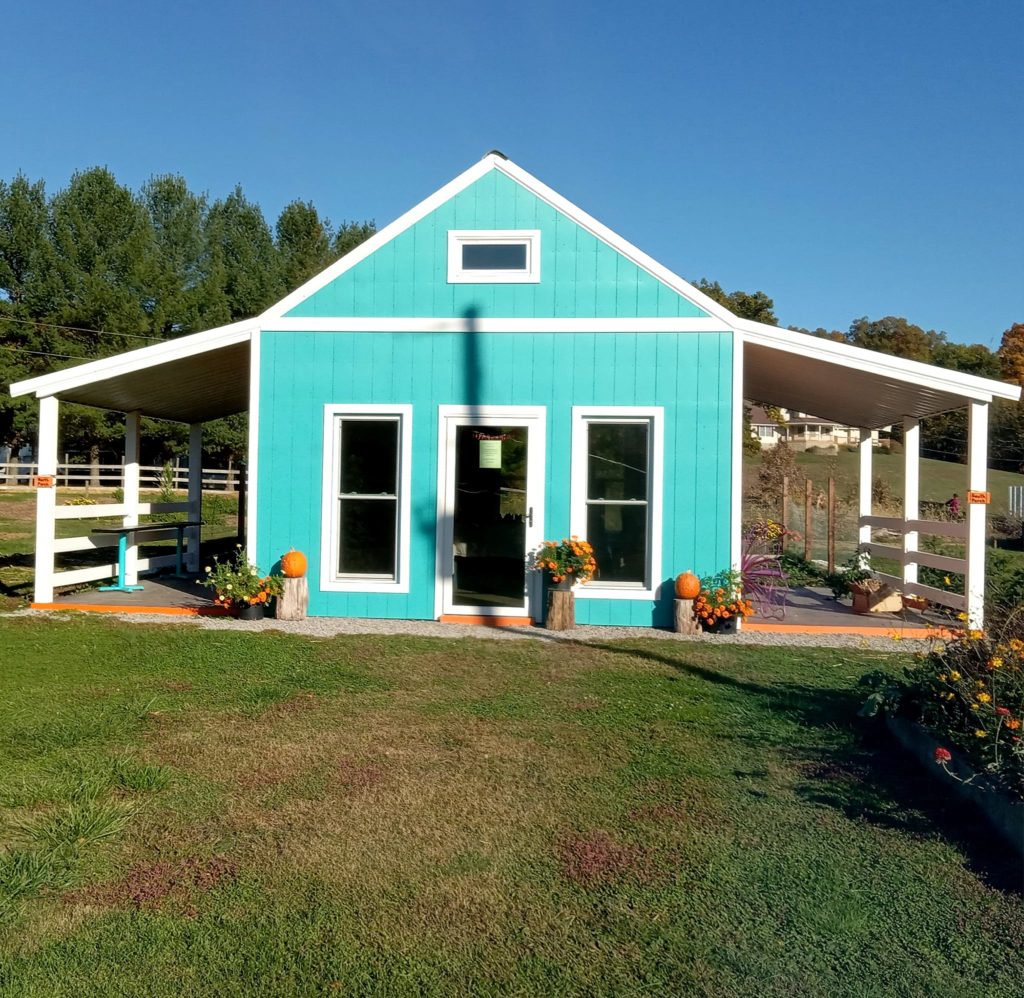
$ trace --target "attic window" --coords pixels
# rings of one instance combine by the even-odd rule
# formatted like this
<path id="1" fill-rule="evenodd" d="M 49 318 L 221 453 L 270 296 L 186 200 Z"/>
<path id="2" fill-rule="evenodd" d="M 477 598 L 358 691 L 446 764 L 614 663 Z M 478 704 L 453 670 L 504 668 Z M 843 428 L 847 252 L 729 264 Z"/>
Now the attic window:
<path id="1" fill-rule="evenodd" d="M 448 234 L 448 282 L 481 284 L 494 283 L 538 283 L 540 279 L 540 230 L 451 230 Z"/>

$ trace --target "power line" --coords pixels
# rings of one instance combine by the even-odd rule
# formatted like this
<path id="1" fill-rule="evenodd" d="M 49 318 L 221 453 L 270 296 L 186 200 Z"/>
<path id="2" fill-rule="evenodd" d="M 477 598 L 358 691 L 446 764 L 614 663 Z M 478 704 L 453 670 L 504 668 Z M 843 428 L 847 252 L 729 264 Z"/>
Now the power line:
<path id="1" fill-rule="evenodd" d="M 57 358 L 61 359 L 90 360 L 102 359 L 104 358 L 80 355 L 69 355 L 43 351 L 39 351 L 16 347 L 6 344 L 0 343 L 0 348 L 8 350 L 17 353 L 27 354 Z"/>
<path id="2" fill-rule="evenodd" d="M 94 335 L 104 335 L 146 340 L 153 342 L 163 342 L 163 338 L 139 334 L 115 332 L 111 331 L 90 329 L 83 327 L 73 327 L 32 319 L 24 319 L 6 316 L 0 316 L 0 322 L 10 322 L 69 331 L 88 333 Z"/>

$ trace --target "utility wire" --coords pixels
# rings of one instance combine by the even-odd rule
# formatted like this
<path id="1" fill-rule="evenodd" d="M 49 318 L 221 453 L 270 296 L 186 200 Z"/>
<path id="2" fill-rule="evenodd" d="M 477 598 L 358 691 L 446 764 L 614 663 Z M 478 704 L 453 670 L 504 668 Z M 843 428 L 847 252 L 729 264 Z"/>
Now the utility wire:
<path id="1" fill-rule="evenodd" d="M 0 348 L 8 350 L 15 353 L 19 353 L 63 359 L 88 360 L 96 360 L 104 358 L 82 355 L 69 355 L 43 351 L 38 351 L 24 348 L 16 347 L 6 344 L 0 343 Z"/>
<path id="2" fill-rule="evenodd" d="M 162 338 L 140 334 L 115 332 L 104 330 L 99 330 L 56 324 L 33 319 L 27 319 L 5 316 L 0 316 L 0 322 L 10 322 L 69 331 L 81 332 L 96 335 L 104 335 L 146 340 L 153 342 L 164 342 Z"/>

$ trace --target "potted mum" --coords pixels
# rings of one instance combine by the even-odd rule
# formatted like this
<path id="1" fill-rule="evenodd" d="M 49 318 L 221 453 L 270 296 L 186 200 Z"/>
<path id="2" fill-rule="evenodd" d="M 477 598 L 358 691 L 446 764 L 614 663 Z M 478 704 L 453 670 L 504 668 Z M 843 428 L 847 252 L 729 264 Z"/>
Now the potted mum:
<path id="1" fill-rule="evenodd" d="M 576 583 L 585 584 L 593 575 L 597 567 L 592 547 L 589 543 L 574 536 L 558 541 L 545 541 L 536 554 L 535 562 L 538 569 L 546 572 L 549 588 L 562 589 L 570 589 Z"/>
<path id="2" fill-rule="evenodd" d="M 701 589 L 694 603 L 694 613 L 703 629 L 713 633 L 734 633 L 739 620 L 754 613 L 752 601 L 744 598 L 741 572 L 736 571 L 725 571 L 701 579 Z"/>
<path id="3" fill-rule="evenodd" d="M 240 620 L 258 620 L 264 617 L 267 605 L 272 597 L 280 595 L 282 588 L 281 579 L 270 575 L 263 575 L 258 568 L 250 563 L 238 544 L 234 558 L 224 563 L 215 558 L 213 565 L 206 567 L 206 579 L 201 583 L 215 591 L 214 604 L 233 610 Z"/>

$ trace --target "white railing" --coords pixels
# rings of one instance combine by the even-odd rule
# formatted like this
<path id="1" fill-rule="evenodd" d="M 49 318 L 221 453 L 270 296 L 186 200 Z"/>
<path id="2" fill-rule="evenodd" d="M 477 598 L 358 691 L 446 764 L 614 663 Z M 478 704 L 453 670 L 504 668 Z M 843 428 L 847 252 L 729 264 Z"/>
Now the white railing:
<path id="1" fill-rule="evenodd" d="M 102 488 L 109 489 L 124 486 L 124 468 L 123 464 L 111 465 L 97 465 L 62 463 L 57 466 L 56 483 L 59 487 L 82 488 Z M 238 489 L 242 473 L 236 466 L 224 469 L 202 468 L 202 489 L 209 491 L 234 491 Z M 32 477 L 38 473 L 36 463 L 10 462 L 0 464 L 0 487 L 30 486 Z M 140 487 L 148 489 L 157 489 L 162 485 L 165 472 L 164 466 L 139 466 Z M 173 489 L 184 491 L 188 488 L 188 465 L 171 465 L 171 480 Z"/>
<path id="2" fill-rule="evenodd" d="M 904 592 L 926 598 L 938 604 L 962 611 L 968 609 L 966 596 L 923 584 L 914 579 L 917 566 L 930 567 L 947 573 L 967 576 L 967 558 L 946 556 L 916 549 L 905 550 L 906 537 L 921 534 L 954 538 L 968 542 L 967 523 L 869 515 L 858 518 L 861 528 L 882 529 L 897 534 L 901 540 L 901 547 L 869 541 L 858 545 L 861 553 L 894 561 L 902 567 L 902 575 L 898 576 L 877 571 L 873 574 L 880 580 Z"/>

